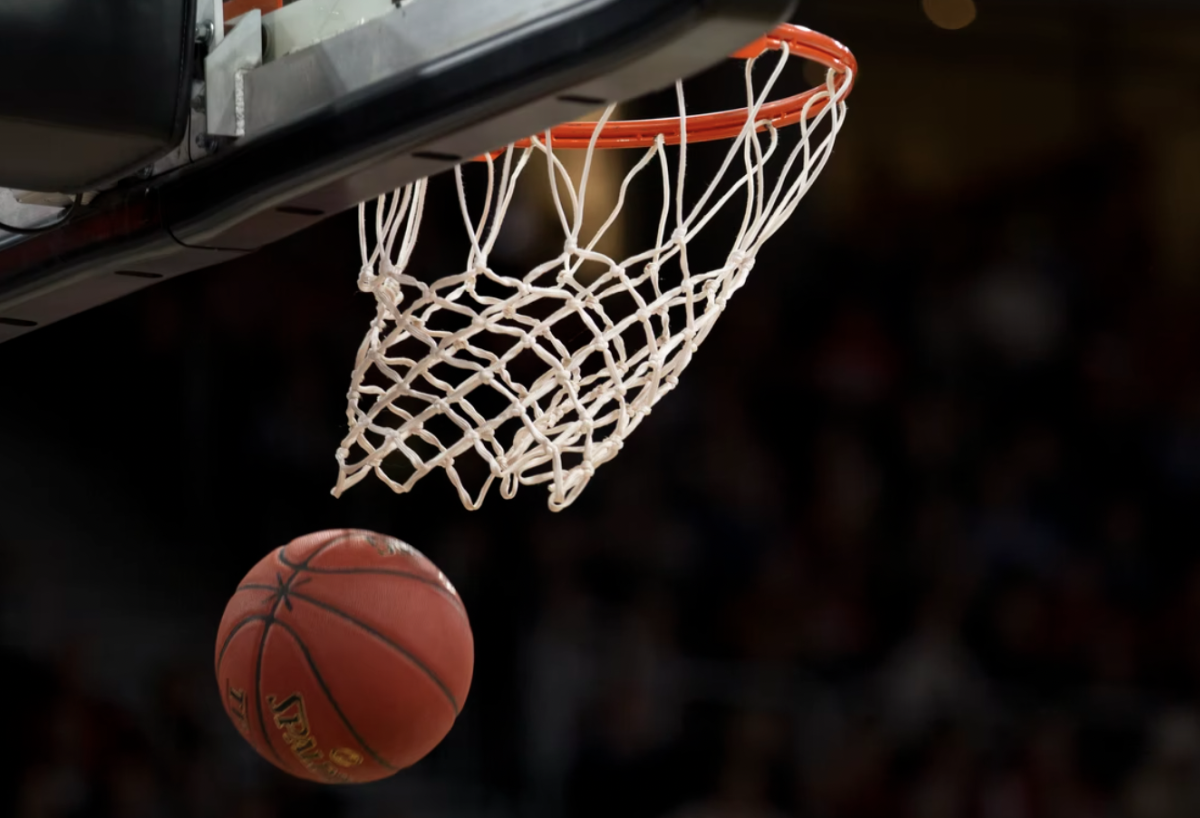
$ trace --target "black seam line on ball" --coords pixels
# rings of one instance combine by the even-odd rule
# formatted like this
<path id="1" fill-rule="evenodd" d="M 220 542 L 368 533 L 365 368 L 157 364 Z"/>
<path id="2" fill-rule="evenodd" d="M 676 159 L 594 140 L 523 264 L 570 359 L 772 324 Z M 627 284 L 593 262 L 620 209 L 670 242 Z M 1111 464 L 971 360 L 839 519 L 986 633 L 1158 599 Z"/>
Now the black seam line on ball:
<path id="1" fill-rule="evenodd" d="M 326 550 L 334 545 L 351 538 L 355 534 L 351 533 L 345 533 L 335 537 L 324 543 L 316 549 L 301 563 L 299 567 L 306 567 L 318 556 Z"/>
<path id="2" fill-rule="evenodd" d="M 378 639 L 408 659 L 411 663 L 425 674 L 443 693 L 451 705 L 456 717 L 459 713 L 459 706 L 453 694 L 445 684 L 439 679 L 435 673 L 410 652 L 386 636 L 365 623 L 322 601 L 301 593 L 292 593 L 294 598 L 308 603 L 341 618 Z"/>
<path id="3" fill-rule="evenodd" d="M 285 622 L 280 621 L 275 623 L 281 628 L 289 633 L 301 651 L 320 688 L 340 719 L 359 744 L 365 750 L 381 765 L 390 770 L 398 769 L 387 762 L 372 748 L 365 741 L 345 715 L 323 679 L 316 664 L 307 647 L 296 631 Z"/>
<path id="4" fill-rule="evenodd" d="M 322 544 L 299 565 L 294 565 L 287 562 L 284 553 L 286 546 L 280 548 L 278 556 L 281 563 L 292 571 L 289 577 L 285 580 L 280 572 L 275 573 L 279 585 L 273 589 L 278 595 L 271 613 L 272 618 L 277 615 L 281 604 L 285 605 L 289 611 L 293 610 L 290 595 L 291 590 L 302 569 L 306 567 L 310 561 L 327 549 L 351 536 L 351 534 L 341 534 Z"/>
<path id="5" fill-rule="evenodd" d="M 269 617 L 265 615 L 249 615 L 237 623 L 226 637 L 219 651 L 215 670 L 218 675 L 225 655 L 228 647 L 235 635 L 241 631 L 246 626 L 255 622 L 267 621 Z"/>
<path id="6" fill-rule="evenodd" d="M 258 665 L 254 670 L 254 701 L 258 706 L 258 725 L 263 731 L 263 740 L 283 768 L 287 770 L 287 765 L 280 756 L 280 753 L 271 742 L 271 736 L 266 733 L 266 709 L 263 702 L 263 656 L 266 651 L 266 637 L 270 636 L 271 626 L 281 624 L 276 617 L 285 601 L 290 612 L 293 603 L 288 598 L 288 592 L 295 578 L 300 576 L 300 572 L 293 569 L 292 574 L 285 582 L 282 573 L 276 571 L 275 576 L 279 584 L 276 590 L 275 605 L 271 607 L 271 614 L 265 618 L 266 625 L 263 629 L 263 642 L 258 645 Z M 311 556 L 314 557 L 337 540 L 328 541 Z"/>
<path id="7" fill-rule="evenodd" d="M 262 633 L 257 660 L 255 676 L 255 700 L 258 713 L 258 719 L 264 742 L 283 769 L 287 770 L 288 766 L 274 746 L 267 731 L 262 691 L 262 670 L 267 640 L 271 626 L 276 623 L 273 616 L 264 619 L 266 624 Z"/>
<path id="8" fill-rule="evenodd" d="M 278 591 L 278 586 L 253 583 L 249 583 L 238 586 L 234 594 L 248 591 L 258 590 L 276 592 Z"/>
<path id="9" fill-rule="evenodd" d="M 286 559 L 286 545 L 279 548 L 277 554 L 279 561 L 287 567 L 294 569 L 301 568 L 307 568 L 310 562 L 330 547 L 357 535 L 357 532 L 350 531 L 336 536 L 321 545 L 316 549 L 302 562 L 298 564 L 292 563 Z"/>
<path id="10" fill-rule="evenodd" d="M 274 746 L 267 731 L 261 685 L 263 662 L 267 640 L 272 625 L 279 624 L 275 618 L 278 612 L 280 605 L 286 602 L 290 610 L 291 605 L 288 595 L 291 585 L 300 572 L 297 568 L 292 568 L 292 573 L 285 582 L 280 574 L 276 573 L 279 580 L 279 587 L 269 587 L 269 589 L 277 592 L 278 596 L 275 602 L 270 615 L 254 618 L 266 622 L 261 638 L 255 672 L 255 700 L 258 713 L 258 720 L 264 741 L 281 766 L 287 766 Z M 302 564 L 304 566 L 323 551 L 351 535 L 344 534 L 333 538 L 316 549 Z M 280 548 L 280 557 L 282 562 L 282 555 L 286 546 Z M 295 639 L 299 642 L 298 636 L 288 628 Z M 307 658 L 307 650 L 301 645 Z M 320 676 L 313 667 L 314 675 Z M 248 618 L 244 622 L 255 621 Z M 347 724 L 353 734 L 353 728 Z M 388 765 L 378 758 L 382 764 Z M 336 710 L 338 705 L 334 704 Z M 329 697 L 332 704 L 332 697 Z"/>
<path id="11" fill-rule="evenodd" d="M 285 584 L 281 572 L 277 572 L 276 577 L 279 587 L 280 600 L 284 604 L 288 611 L 293 611 L 293 606 L 289 596 L 289 591 L 293 581 L 298 574 L 294 572 L 289 578 Z"/>
<path id="12" fill-rule="evenodd" d="M 395 569 L 347 568 L 327 568 L 311 567 L 290 563 L 281 553 L 280 560 L 285 566 L 318 575 L 379 575 L 394 576 L 411 579 L 436 589 L 453 602 L 465 614 L 463 603 L 457 593 L 451 591 L 443 584 L 417 573 Z"/>

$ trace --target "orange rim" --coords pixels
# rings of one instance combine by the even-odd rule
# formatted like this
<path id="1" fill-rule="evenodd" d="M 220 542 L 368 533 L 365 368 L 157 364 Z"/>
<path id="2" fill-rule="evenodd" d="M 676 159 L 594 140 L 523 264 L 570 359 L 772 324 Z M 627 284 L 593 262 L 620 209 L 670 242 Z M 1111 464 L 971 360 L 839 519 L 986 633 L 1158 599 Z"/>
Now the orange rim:
<path id="1" fill-rule="evenodd" d="M 681 118 L 615 121 L 607 123 L 596 137 L 595 122 L 571 122 L 551 129 L 552 146 L 557 149 L 587 149 L 595 136 L 596 148 L 604 149 L 650 148 L 661 134 L 667 145 L 678 145 L 682 140 Z M 801 26 L 782 24 L 766 36 L 732 55 L 733 59 L 750 60 L 769 52 L 788 48 L 792 54 L 832 69 L 840 76 L 850 75 L 850 85 L 841 98 L 850 94 L 857 74 L 857 62 L 850 50 L 837 40 Z M 688 144 L 736 139 L 745 128 L 749 107 L 686 117 Z M 787 98 L 764 104 L 758 113 L 762 130 L 768 122 L 778 128 L 794 125 L 800 121 L 810 100 L 826 89 L 821 86 Z M 815 117 L 828 106 L 829 99 L 814 103 L 808 110 L 809 118 Z M 516 143 L 517 148 L 528 148 L 531 143 L 528 139 Z"/>

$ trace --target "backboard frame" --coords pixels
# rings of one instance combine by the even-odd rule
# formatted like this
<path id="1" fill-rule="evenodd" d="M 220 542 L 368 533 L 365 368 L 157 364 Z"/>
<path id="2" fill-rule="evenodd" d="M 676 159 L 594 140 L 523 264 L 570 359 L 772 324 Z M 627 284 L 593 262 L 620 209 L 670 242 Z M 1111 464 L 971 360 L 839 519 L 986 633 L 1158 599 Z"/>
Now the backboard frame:
<path id="1" fill-rule="evenodd" d="M 247 71 L 244 91 L 249 110 L 286 89 L 303 91 L 298 104 L 261 119 L 248 112 L 245 137 L 220 144 L 214 154 L 154 177 L 106 191 L 62 229 L 29 238 L 0 239 L 0 342 L 165 279 L 245 255 L 393 188 L 450 169 L 464 160 L 581 115 L 606 103 L 641 96 L 713 65 L 773 27 L 793 10 L 794 0 L 533 0 L 526 6 L 539 13 L 497 21 L 469 11 L 480 6 L 471 0 L 439 0 L 439 15 L 417 13 L 427 0 L 414 0 L 352 29 Z M 361 58 L 403 50 L 405 42 L 437 39 L 419 26 L 448 26 L 458 33 L 448 48 L 380 66 Z M 310 78 L 300 89 L 296 77 Z"/>

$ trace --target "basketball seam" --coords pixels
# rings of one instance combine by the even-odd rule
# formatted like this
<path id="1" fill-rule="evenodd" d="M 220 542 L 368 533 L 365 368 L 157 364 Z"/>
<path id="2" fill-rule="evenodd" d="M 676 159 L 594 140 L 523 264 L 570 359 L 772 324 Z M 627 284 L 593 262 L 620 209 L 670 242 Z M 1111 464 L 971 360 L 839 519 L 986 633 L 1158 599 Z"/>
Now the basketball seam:
<path id="1" fill-rule="evenodd" d="M 402 646 L 369 625 L 321 600 L 293 591 L 290 596 L 303 601 L 337 616 L 343 619 L 376 638 L 409 660 L 412 664 L 426 675 L 443 693 L 453 709 L 456 717 L 460 712 L 458 703 L 454 695 L 443 681 L 427 666 L 414 655 Z"/>
<path id="2" fill-rule="evenodd" d="M 259 648 L 259 655 L 256 668 L 256 681 L 255 702 L 261 727 L 265 737 L 266 733 L 264 713 L 259 698 L 259 688 L 262 657 L 265 650 L 265 637 L 273 618 L 266 615 L 249 615 L 233 626 L 223 643 L 216 662 L 216 674 L 220 688 L 220 670 L 228 648 L 235 636 L 246 626 L 255 622 L 264 622 L 265 624 Z M 287 766 L 268 738 L 264 741 L 281 766 Z"/>
<path id="3" fill-rule="evenodd" d="M 270 618 L 265 615 L 253 614 L 246 617 L 233 626 L 230 632 L 225 639 L 218 654 L 216 666 L 216 671 L 219 676 L 221 666 L 228 647 L 234 636 L 242 630 L 247 625 L 259 621 L 266 621 Z"/>
<path id="4" fill-rule="evenodd" d="M 274 593 L 279 591 L 279 586 L 275 586 L 260 584 L 249 583 L 238 586 L 234 594 L 245 591 L 260 590 L 270 591 Z"/>
<path id="5" fill-rule="evenodd" d="M 298 570 L 320 575 L 373 575 L 394 576 L 411 579 L 436 589 L 453 602 L 462 614 L 466 617 L 465 607 L 457 593 L 449 589 L 443 584 L 420 574 L 395 569 L 347 568 L 323 568 L 300 565 L 288 562 L 285 556 L 281 553 L 278 557 L 284 566 Z M 241 587 L 251 589 L 249 585 Z"/>
<path id="6" fill-rule="evenodd" d="M 310 562 L 331 546 L 360 533 L 356 530 L 344 530 L 342 533 L 323 543 L 300 563 L 290 563 L 286 557 L 286 549 L 291 543 L 280 547 L 277 552 L 277 556 L 282 565 L 294 570 L 307 569 Z"/>
<path id="7" fill-rule="evenodd" d="M 274 620 L 273 614 L 266 622 L 260 641 L 255 674 L 255 700 L 259 723 L 265 743 L 279 763 L 280 766 L 286 769 L 289 765 L 285 762 L 278 751 L 274 746 L 267 731 L 265 716 L 265 711 L 262 700 L 262 690 L 261 686 L 263 662 L 266 646 L 267 637 Z"/>
<path id="8" fill-rule="evenodd" d="M 364 740 L 344 713 L 321 675 L 316 663 L 304 642 L 294 628 L 281 620 L 276 623 L 291 636 L 302 653 L 318 685 L 342 722 L 360 745 L 366 751 L 381 765 L 390 770 L 398 770 L 395 766 L 386 761 Z"/>
<path id="9" fill-rule="evenodd" d="M 265 713 L 262 698 L 261 682 L 263 662 L 267 639 L 272 625 L 279 623 L 276 618 L 279 608 L 283 603 L 287 591 L 299 573 L 299 569 L 293 569 L 293 573 L 284 584 L 284 592 L 276 601 L 270 615 L 264 619 L 265 625 L 261 638 L 255 676 L 255 699 L 258 712 L 260 728 L 263 734 L 264 740 L 271 752 L 283 767 L 288 767 L 273 744 L 266 728 Z M 343 534 L 328 541 L 317 548 L 302 564 L 305 565 L 323 551 L 348 535 Z"/>

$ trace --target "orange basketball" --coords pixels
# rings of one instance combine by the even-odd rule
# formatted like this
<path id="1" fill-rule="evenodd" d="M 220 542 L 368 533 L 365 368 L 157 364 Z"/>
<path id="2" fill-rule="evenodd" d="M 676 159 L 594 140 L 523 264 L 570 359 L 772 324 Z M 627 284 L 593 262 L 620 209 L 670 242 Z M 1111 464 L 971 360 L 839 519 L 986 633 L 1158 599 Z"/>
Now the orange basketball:
<path id="1" fill-rule="evenodd" d="M 452 585 L 426 557 L 397 539 L 365 531 L 337 530 L 304 536 L 268 555 L 248 573 L 227 606 L 216 641 L 216 673 L 226 711 L 237 728 L 263 757 L 290 774 L 324 783 L 357 783 L 382 779 L 420 760 L 447 735 L 467 696 L 473 672 L 473 637 L 464 607 Z"/>

